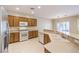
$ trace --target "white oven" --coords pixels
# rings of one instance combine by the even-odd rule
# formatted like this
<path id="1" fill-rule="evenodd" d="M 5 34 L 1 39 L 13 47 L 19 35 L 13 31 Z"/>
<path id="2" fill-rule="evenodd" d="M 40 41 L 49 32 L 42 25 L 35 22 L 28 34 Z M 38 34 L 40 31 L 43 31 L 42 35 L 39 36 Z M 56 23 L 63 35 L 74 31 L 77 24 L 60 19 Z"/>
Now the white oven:
<path id="1" fill-rule="evenodd" d="M 28 40 L 28 31 L 27 30 L 28 22 L 19 22 L 20 29 L 19 27 L 20 33 L 20 41 L 24 41 Z"/>
<path id="2" fill-rule="evenodd" d="M 28 31 L 20 31 L 20 41 L 27 41 L 28 39 Z"/>

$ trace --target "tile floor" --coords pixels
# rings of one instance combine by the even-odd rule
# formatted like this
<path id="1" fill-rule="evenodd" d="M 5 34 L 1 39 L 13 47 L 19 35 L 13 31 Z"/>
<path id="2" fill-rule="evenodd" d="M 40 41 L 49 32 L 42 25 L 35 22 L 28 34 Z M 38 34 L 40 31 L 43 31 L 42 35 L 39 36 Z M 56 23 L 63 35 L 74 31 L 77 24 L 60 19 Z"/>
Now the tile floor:
<path id="1" fill-rule="evenodd" d="M 9 53 L 44 53 L 44 46 L 41 43 L 39 43 L 38 38 L 31 39 L 27 41 L 24 41 L 24 42 L 17 42 L 17 43 L 9 44 L 8 51 Z M 52 50 L 53 52 L 56 53 L 56 52 L 60 52 L 60 53 L 65 52 L 66 53 L 66 52 L 69 52 L 70 53 L 70 52 L 78 52 L 79 53 L 79 45 L 78 46 L 73 44 L 72 43 L 68 42 L 67 43 L 59 43 L 59 41 L 54 42 L 57 43 L 58 45 L 56 45 L 52 43 L 52 46 L 49 46 L 49 48 L 52 48 L 53 47 L 53 50 Z M 65 46 L 62 46 L 63 44 L 66 44 L 67 49 L 63 49 Z M 62 47 L 59 47 L 59 44 L 61 44 Z M 66 41 L 65 42 L 66 42 Z M 48 43 L 49 44 L 49 43 Z M 58 46 L 58 47 L 57 46 Z M 50 50 L 50 49 L 49 50 Z M 61 49 L 62 49 L 62 50 Z"/>
<path id="2" fill-rule="evenodd" d="M 11 53 L 44 53 L 44 49 L 42 44 L 40 43 L 39 42 L 37 38 L 33 38 L 35 39 L 31 39 L 27 41 L 14 43 L 13 44 L 9 44 L 8 52 Z"/>

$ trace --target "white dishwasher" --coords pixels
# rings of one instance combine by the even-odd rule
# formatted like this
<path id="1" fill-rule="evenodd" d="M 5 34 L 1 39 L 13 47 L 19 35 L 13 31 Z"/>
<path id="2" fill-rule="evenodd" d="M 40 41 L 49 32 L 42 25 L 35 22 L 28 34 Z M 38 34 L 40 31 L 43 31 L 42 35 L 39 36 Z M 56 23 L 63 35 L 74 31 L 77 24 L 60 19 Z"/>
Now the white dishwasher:
<path id="1" fill-rule="evenodd" d="M 28 31 L 20 31 L 20 41 L 24 41 L 28 40 Z"/>

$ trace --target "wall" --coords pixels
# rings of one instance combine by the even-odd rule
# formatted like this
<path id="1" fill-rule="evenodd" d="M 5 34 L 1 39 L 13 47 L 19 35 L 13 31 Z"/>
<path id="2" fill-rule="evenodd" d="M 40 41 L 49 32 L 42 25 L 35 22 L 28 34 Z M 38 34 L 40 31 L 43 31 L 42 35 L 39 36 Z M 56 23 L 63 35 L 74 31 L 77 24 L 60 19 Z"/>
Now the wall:
<path id="1" fill-rule="evenodd" d="M 48 19 L 44 19 L 38 18 L 37 23 L 38 21 L 37 26 L 38 24 L 38 28 L 41 32 L 42 31 L 45 29 L 50 29 L 51 31 L 52 27 L 52 20 Z"/>
<path id="2" fill-rule="evenodd" d="M 69 21 L 70 23 L 70 33 L 79 34 L 78 27 L 78 22 L 77 22 L 79 18 L 79 16 L 69 16 L 71 17 L 67 17 L 56 19 L 54 19 L 52 20 L 53 24 L 51 25 L 55 25 L 53 27 L 53 29 L 57 30 L 56 24 L 59 22 Z"/>

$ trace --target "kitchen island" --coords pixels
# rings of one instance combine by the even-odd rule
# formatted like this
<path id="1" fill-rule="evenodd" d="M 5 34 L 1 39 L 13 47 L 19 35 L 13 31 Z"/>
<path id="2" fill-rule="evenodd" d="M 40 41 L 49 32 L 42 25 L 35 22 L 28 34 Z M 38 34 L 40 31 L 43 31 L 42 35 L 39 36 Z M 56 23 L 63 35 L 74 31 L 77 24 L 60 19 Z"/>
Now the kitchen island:
<path id="1" fill-rule="evenodd" d="M 74 41 L 79 38 L 78 37 L 76 38 L 76 35 L 74 39 L 74 36 L 68 35 L 63 33 L 59 33 L 59 32 L 57 33 L 52 31 L 45 30 L 43 33 L 45 33 L 49 35 L 51 42 L 50 42 L 44 45 L 45 51 L 51 52 L 51 53 L 79 53 L 79 44 L 77 42 Z M 62 34 L 64 34 L 64 38 Z M 58 33 L 59 33 L 59 34 Z"/>

